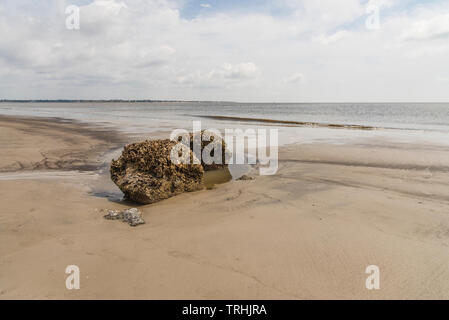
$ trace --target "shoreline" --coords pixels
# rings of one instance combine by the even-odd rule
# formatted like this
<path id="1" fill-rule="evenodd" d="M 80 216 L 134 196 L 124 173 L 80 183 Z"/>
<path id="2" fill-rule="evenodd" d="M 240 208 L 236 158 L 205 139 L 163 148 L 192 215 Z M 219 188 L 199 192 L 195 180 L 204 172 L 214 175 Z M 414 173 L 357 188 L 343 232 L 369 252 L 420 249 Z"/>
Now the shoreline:
<path id="1" fill-rule="evenodd" d="M 116 202 L 112 196 L 117 190 L 108 177 L 95 176 L 95 171 L 81 172 L 53 169 L 54 177 L 46 180 L 39 176 L 44 170 L 21 170 L 4 174 L 32 175 L 26 179 L 0 179 L 4 213 L 0 217 L 0 299 L 283 299 L 449 299 L 449 277 L 447 249 L 449 245 L 448 189 L 449 173 L 445 165 L 449 160 L 448 148 L 425 145 L 368 140 L 363 143 L 336 145 L 321 143 L 302 145 L 285 145 L 279 149 L 279 170 L 274 176 L 257 176 L 255 181 L 231 181 L 206 190 L 182 194 L 152 205 L 138 206 L 125 202 Z M 87 164 L 98 164 L 99 153 L 92 152 L 91 146 L 100 146 L 106 151 L 108 138 L 112 143 L 128 143 L 131 137 L 118 137 L 94 128 L 92 132 L 86 132 L 90 126 L 76 123 L 34 121 L 19 119 L 15 130 L 9 117 L 9 124 L 0 120 L 0 129 L 15 133 L 8 136 L 16 148 L 3 144 L 0 163 L 4 164 L 16 159 L 40 160 L 36 149 L 43 148 L 57 160 L 57 156 L 77 158 L 85 150 L 90 155 L 81 158 Z M 147 223 L 136 228 L 103 218 L 102 209 L 124 209 L 133 206 L 139 207 Z M 65 287 L 65 267 L 72 264 L 79 265 L 81 272 L 81 290 L 68 291 Z M 374 264 L 381 269 L 381 290 L 370 291 L 365 288 L 365 267 Z"/>

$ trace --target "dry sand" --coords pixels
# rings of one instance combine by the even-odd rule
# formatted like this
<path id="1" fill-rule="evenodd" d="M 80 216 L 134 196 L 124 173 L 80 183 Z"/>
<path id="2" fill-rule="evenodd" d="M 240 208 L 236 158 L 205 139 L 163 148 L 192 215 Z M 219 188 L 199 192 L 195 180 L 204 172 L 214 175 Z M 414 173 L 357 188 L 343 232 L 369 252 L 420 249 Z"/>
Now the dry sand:
<path id="1" fill-rule="evenodd" d="M 0 166 L 5 173 L 0 174 L 0 299 L 48 298 L 53 299 L 314 299 L 374 299 L 449 298 L 449 151 L 443 147 L 403 144 L 375 140 L 345 145 L 291 145 L 281 149 L 279 170 L 275 176 L 258 176 L 252 181 L 233 181 L 208 190 L 181 195 L 153 205 L 139 207 L 147 224 L 132 229 L 126 223 L 104 220 L 100 209 L 129 208 L 131 204 L 114 202 L 92 195 L 100 179 L 97 171 L 83 172 L 52 170 L 52 166 L 35 166 L 50 155 L 54 162 L 63 157 L 66 165 L 55 168 L 69 170 L 94 167 L 107 145 L 121 143 L 116 139 L 109 140 L 97 130 L 74 123 L 3 118 L 0 122 Z M 81 289 L 68 291 L 65 286 L 65 267 L 74 264 L 80 267 L 81 273 Z M 369 265 L 378 265 L 381 273 L 380 290 L 367 290 L 365 268 Z M 32 125 L 27 121 L 37 121 L 39 125 Z"/>

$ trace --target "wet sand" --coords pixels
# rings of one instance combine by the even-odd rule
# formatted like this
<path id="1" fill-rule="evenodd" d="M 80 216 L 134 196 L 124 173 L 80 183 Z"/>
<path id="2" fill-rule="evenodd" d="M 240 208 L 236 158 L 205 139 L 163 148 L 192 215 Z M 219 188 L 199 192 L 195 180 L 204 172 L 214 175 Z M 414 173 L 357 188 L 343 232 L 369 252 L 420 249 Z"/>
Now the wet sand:
<path id="1" fill-rule="evenodd" d="M 118 190 L 96 168 L 102 167 L 101 154 L 125 141 L 125 137 L 109 141 L 98 135 L 102 130 L 80 124 L 40 120 L 9 119 L 0 121 L 1 138 L 0 167 L 0 192 L 2 200 L 0 219 L 0 299 L 48 298 L 53 299 L 225 299 L 390 299 L 449 299 L 449 168 L 449 150 L 441 146 L 409 144 L 367 139 L 344 145 L 318 143 L 307 145 L 291 145 L 281 148 L 279 170 L 275 176 L 259 176 L 252 172 L 256 180 L 227 182 L 199 192 L 184 194 L 153 205 L 139 206 L 147 223 L 134 229 L 121 222 L 105 220 L 101 209 L 128 209 L 132 204 L 113 201 L 98 194 L 98 184 L 112 193 Z M 81 290 L 67 290 L 65 268 L 73 264 L 79 266 L 81 273 Z M 380 290 L 366 290 L 367 265 L 377 265 L 380 269 Z M 65 165 L 35 166 L 46 158 Z"/>
<path id="2" fill-rule="evenodd" d="M 0 172 L 8 172 L 22 170 L 96 170 L 102 161 L 102 156 L 109 150 L 123 145 L 125 140 L 117 132 L 69 120 L 61 119 L 52 119 L 0 116 L 0 144 L 1 148 L 0 167 Z"/>

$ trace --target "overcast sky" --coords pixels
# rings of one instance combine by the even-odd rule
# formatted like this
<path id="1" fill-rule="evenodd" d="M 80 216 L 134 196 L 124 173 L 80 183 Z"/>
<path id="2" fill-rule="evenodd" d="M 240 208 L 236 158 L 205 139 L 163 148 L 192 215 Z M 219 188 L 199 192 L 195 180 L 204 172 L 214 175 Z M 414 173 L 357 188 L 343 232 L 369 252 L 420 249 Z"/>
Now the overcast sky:
<path id="1" fill-rule="evenodd" d="M 403 101 L 449 101 L 449 0 L 383 0 L 374 1 L 344 0 L 217 0 L 211 1 L 177 0 L 0 0 L 0 98 L 15 99 L 158 99 L 290 102 Z M 80 30 L 66 28 L 66 8 L 69 4 L 80 7 Z M 380 25 L 377 30 L 375 22 L 375 7 L 379 8 Z"/>

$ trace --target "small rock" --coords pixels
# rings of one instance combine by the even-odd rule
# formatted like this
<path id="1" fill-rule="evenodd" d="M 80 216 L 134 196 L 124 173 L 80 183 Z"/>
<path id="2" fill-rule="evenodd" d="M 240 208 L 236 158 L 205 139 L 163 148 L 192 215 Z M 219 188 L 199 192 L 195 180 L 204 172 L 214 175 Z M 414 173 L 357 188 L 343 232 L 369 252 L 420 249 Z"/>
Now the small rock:
<path id="1" fill-rule="evenodd" d="M 105 219 L 112 220 L 122 220 L 123 218 L 123 213 L 121 211 L 117 210 L 107 210 L 108 213 L 104 216 Z"/>
<path id="2" fill-rule="evenodd" d="M 141 224 L 145 224 L 145 222 L 142 218 L 142 213 L 136 208 L 130 208 L 132 209 L 127 209 L 122 211 L 118 210 L 107 210 L 108 213 L 104 216 L 105 219 L 112 220 L 120 220 L 129 224 L 129 225 L 134 227 Z"/>
<path id="3" fill-rule="evenodd" d="M 141 212 L 136 208 L 132 208 L 123 211 L 123 222 L 127 222 L 130 226 L 134 226 L 133 227 L 141 224 L 145 224 L 145 222 L 142 218 L 141 216 L 142 216 Z"/>
<path id="4" fill-rule="evenodd" d="M 255 180 L 255 178 L 250 176 L 244 175 L 237 179 L 238 180 L 242 181 L 251 180 Z"/>

